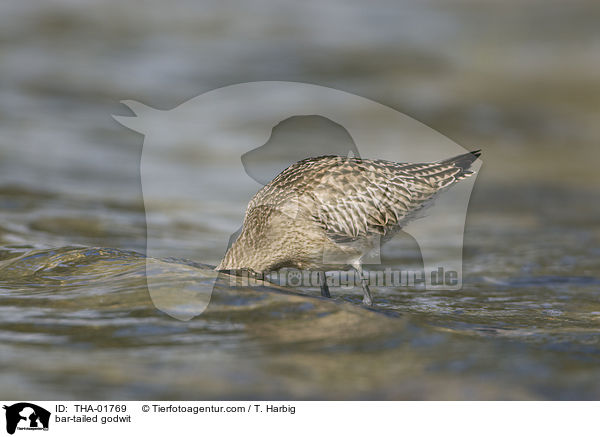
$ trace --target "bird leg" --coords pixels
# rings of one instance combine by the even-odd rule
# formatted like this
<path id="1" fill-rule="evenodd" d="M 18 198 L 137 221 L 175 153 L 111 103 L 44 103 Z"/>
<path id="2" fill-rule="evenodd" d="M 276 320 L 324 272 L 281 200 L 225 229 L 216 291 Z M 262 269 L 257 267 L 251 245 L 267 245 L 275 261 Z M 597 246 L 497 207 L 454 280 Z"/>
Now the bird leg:
<path id="1" fill-rule="evenodd" d="M 363 304 L 366 306 L 373 306 L 373 301 L 368 284 L 368 279 L 362 278 L 361 281 L 364 296 L 363 299 Z"/>
<path id="2" fill-rule="evenodd" d="M 331 297 L 327 283 L 326 273 L 323 271 L 319 273 L 321 289 L 321 296 L 329 298 Z"/>
<path id="3" fill-rule="evenodd" d="M 368 306 L 373 306 L 373 300 L 370 291 L 368 283 L 368 276 L 366 277 L 363 276 L 363 272 L 362 265 L 358 262 L 353 265 L 354 269 L 361 279 L 361 283 L 363 292 L 363 305 Z"/>

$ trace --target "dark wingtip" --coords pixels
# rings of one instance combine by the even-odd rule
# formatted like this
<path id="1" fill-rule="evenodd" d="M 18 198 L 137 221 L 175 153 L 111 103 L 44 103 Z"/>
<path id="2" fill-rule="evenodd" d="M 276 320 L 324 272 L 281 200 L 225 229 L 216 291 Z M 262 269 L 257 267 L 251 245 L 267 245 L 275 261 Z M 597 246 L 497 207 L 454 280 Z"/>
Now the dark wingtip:
<path id="1" fill-rule="evenodd" d="M 446 164 L 452 164 L 457 167 L 461 168 L 463 171 L 467 171 L 471 166 L 472 163 L 481 156 L 482 152 L 480 148 L 479 150 L 472 151 L 468 153 L 459 155 L 445 160 L 441 161 L 441 163 Z"/>

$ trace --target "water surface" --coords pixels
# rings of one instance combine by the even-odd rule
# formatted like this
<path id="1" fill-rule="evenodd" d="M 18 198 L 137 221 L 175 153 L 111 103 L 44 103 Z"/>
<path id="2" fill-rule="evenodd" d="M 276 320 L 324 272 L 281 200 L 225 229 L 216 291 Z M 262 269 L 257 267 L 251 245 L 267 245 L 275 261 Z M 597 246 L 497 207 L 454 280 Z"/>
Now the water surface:
<path id="1" fill-rule="evenodd" d="M 35 8 L 16 1 L 0 5 L 0 336 L 0 391 L 5 399 L 596 399 L 600 398 L 600 194 L 597 110 L 599 104 L 598 61 L 598 4 L 580 1 L 565 10 L 499 2 L 491 6 L 459 2 L 450 6 L 383 2 L 367 11 L 359 4 L 338 5 L 324 12 L 312 3 L 287 10 L 263 2 L 254 9 L 178 3 L 183 9 L 90 0 L 79 6 L 56 0 Z M 184 323 L 156 309 L 147 290 L 146 232 L 154 233 L 156 248 L 153 264 L 180 262 L 204 275 L 218 262 L 232 233 L 239 227 L 249 193 L 260 187 L 243 172 L 241 155 L 214 149 L 164 162 L 175 171 L 201 171 L 220 182 L 204 188 L 205 203 L 181 206 L 164 197 L 164 221 L 147 230 L 139 172 L 142 137 L 118 125 L 109 114 L 127 112 L 117 101 L 131 97 L 165 109 L 212 88 L 238 82 L 269 79 L 302 81 L 328 85 L 387 103 L 434 127 L 463 145 L 482 144 L 485 161 L 471 200 L 465 235 L 463 290 L 427 291 L 416 288 L 374 288 L 375 308 L 362 308 L 360 290 L 332 289 L 333 300 L 321 299 L 317 289 L 288 290 L 272 285 L 235 290 L 217 284 L 206 312 Z M 391 242 L 382 254 L 384 265 L 400 268 L 420 268 L 419 247 L 407 236 Z M 178 278 L 157 268 L 151 279 L 167 286 Z"/>

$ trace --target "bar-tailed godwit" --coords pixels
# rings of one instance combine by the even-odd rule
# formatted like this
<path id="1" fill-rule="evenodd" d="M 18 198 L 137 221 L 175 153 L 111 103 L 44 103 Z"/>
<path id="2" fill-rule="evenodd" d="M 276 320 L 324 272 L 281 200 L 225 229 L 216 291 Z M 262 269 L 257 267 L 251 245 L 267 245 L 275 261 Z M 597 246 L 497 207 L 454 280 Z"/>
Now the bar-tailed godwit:
<path id="1" fill-rule="evenodd" d="M 363 303 L 370 306 L 373 302 L 367 280 L 362 274 L 362 259 L 378 245 L 376 239 L 386 242 L 444 189 L 473 173 L 469 168 L 482 152 L 478 150 L 436 162 L 424 163 L 403 163 L 338 156 L 323 156 L 305 159 L 289 166 L 258 192 L 248 204 L 241 233 L 229 249 L 216 269 L 233 271 L 246 270 L 261 274 L 287 267 L 321 272 L 321 295 L 330 297 L 325 275 L 325 271 L 355 269 L 362 278 Z"/>

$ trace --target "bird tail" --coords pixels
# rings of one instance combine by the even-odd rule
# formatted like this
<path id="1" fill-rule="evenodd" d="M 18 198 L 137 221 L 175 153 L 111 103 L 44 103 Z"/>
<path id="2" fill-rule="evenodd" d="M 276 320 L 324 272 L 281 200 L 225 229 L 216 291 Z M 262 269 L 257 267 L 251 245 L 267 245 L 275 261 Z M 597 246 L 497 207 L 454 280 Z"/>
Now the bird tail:
<path id="1" fill-rule="evenodd" d="M 461 168 L 461 174 L 457 175 L 457 179 L 464 178 L 474 173 L 468 170 L 475 160 L 481 156 L 481 149 L 473 151 L 459 155 L 445 160 L 439 161 L 439 164 L 450 164 L 457 168 Z"/>
<path id="2" fill-rule="evenodd" d="M 474 171 L 469 170 L 474 162 L 481 156 L 481 150 L 477 150 L 453 157 L 433 163 L 412 173 L 432 187 L 432 191 L 429 191 L 424 199 L 421 199 L 420 205 L 416 206 L 413 211 L 407 214 L 403 221 L 405 223 L 416 218 L 422 217 L 427 208 L 431 206 L 439 194 L 446 188 L 461 180 L 473 175 Z"/>

